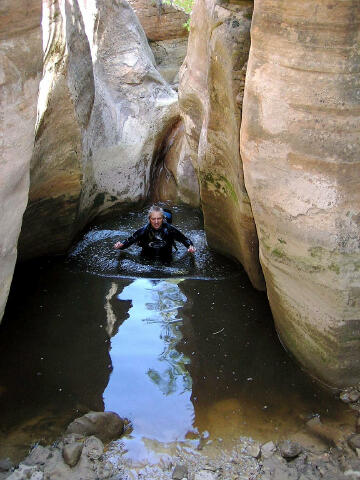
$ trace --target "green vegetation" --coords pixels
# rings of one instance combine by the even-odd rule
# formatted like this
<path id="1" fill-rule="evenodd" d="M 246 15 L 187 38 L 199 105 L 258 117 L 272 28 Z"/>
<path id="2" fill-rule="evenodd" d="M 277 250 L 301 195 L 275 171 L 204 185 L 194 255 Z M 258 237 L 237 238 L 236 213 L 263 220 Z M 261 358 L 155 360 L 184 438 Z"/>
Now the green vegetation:
<path id="1" fill-rule="evenodd" d="M 222 175 L 209 172 L 201 174 L 202 181 L 209 189 L 208 185 L 212 185 L 213 188 L 220 193 L 225 196 L 230 196 L 234 202 L 238 203 L 238 198 L 234 188 L 230 181 L 226 177 Z"/>
<path id="2" fill-rule="evenodd" d="M 340 272 L 340 268 L 338 264 L 332 263 L 333 264 L 329 265 L 329 270 L 330 270 L 336 273 L 337 274 L 341 273 Z"/>
<path id="3" fill-rule="evenodd" d="M 194 0 L 163 0 L 163 4 L 164 3 L 168 5 L 172 5 L 174 4 L 184 10 L 187 14 L 191 15 L 192 10 L 194 2 Z M 187 22 L 183 26 L 188 30 L 190 30 L 190 17 Z"/>

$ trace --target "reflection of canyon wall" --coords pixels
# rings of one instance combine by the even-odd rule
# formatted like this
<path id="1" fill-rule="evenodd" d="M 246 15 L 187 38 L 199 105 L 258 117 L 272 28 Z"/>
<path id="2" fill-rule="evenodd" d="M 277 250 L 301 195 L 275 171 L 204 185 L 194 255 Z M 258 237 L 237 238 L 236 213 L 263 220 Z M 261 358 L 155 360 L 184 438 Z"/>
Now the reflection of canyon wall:
<path id="1" fill-rule="evenodd" d="M 0 321 L 2 316 L 8 293 L 17 256 L 17 242 L 21 226 L 22 216 L 26 205 L 29 186 L 29 166 L 34 138 L 34 127 L 36 116 L 36 103 L 42 65 L 40 24 L 41 20 L 41 3 L 37 0 L 27 1 L 25 6 L 23 1 L 17 0 L 2 0 L 0 8 L 0 125 L 0 153 L 1 157 L 0 164 Z"/>
<path id="2" fill-rule="evenodd" d="M 201 0 L 196 2 L 192 16 L 192 28 L 190 33 L 188 53 L 180 73 L 179 101 L 186 132 L 186 150 L 196 168 L 199 177 L 201 201 L 204 215 L 206 232 L 209 244 L 218 250 L 239 260 L 244 266 L 255 286 L 262 289 L 263 281 L 258 256 L 258 249 L 256 231 L 249 200 L 244 184 L 241 158 L 239 148 L 239 134 L 241 114 L 241 92 L 243 88 L 250 41 L 250 26 L 252 11 L 252 1 L 241 1 L 224 5 L 217 4 L 211 0 Z"/>
<path id="3" fill-rule="evenodd" d="M 252 30 L 252 44 L 246 83 L 241 142 L 246 182 L 259 236 L 261 261 L 265 275 L 269 299 L 279 333 L 286 346 L 311 372 L 328 383 L 339 386 L 357 383 L 360 378 L 360 318 L 360 186 L 359 139 L 360 121 L 359 112 L 360 90 L 359 70 L 360 8 L 356 0 L 315 2 L 311 0 L 279 2 L 272 0 L 256 1 Z"/>
<path id="4" fill-rule="evenodd" d="M 76 233 L 90 217 L 116 203 L 129 204 L 145 200 L 149 189 L 150 169 L 154 152 L 161 143 L 163 132 L 178 118 L 177 95 L 163 79 L 155 67 L 155 62 L 144 33 L 133 11 L 125 0 L 117 2 L 44 0 L 43 19 L 45 54 L 45 65 L 40 90 L 36 131 L 36 141 L 31 164 L 30 202 L 24 218 L 20 249 L 23 258 L 44 254 L 65 251 Z"/>

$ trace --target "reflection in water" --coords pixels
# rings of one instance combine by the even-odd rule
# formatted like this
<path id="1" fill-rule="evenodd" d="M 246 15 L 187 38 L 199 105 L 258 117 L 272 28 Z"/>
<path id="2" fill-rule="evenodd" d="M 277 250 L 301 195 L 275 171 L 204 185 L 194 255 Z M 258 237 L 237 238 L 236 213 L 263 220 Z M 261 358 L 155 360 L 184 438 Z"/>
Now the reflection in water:
<path id="1" fill-rule="evenodd" d="M 72 273 L 65 269 L 61 259 L 57 261 L 42 260 L 18 266 L 0 332 L 0 459 L 9 456 L 16 462 L 29 450 L 30 444 L 35 442 L 52 443 L 74 418 L 90 410 L 101 411 L 104 407 L 102 395 L 107 384 L 111 368 L 109 353 L 109 339 L 104 327 L 106 317 L 103 307 L 103 299 L 109 289 L 108 283 L 83 273 Z"/>
<path id="2" fill-rule="evenodd" d="M 112 410 L 133 421 L 133 434 L 124 440 L 130 459 L 148 462 L 182 444 L 209 448 L 217 443 L 230 446 L 243 435 L 255 437 L 261 441 L 287 436 L 302 428 L 306 419 L 315 414 L 321 415 L 323 421 L 339 424 L 351 421 L 348 408 L 325 392 L 297 367 L 282 348 L 276 336 L 266 296 L 252 288 L 245 273 L 208 250 L 199 213 L 179 208 L 175 211 L 176 226 L 195 241 L 198 248 L 192 265 L 179 249 L 170 268 L 141 264 L 136 246 L 119 260 L 111 245 L 118 237 L 126 236 L 145 221 L 141 213 L 93 227 L 72 250 L 69 261 L 57 260 L 32 262 L 17 269 L 4 320 L 0 328 L 0 456 L 24 454 L 31 442 L 49 443 L 61 434 L 67 423 L 89 410 Z"/>
<path id="3" fill-rule="evenodd" d="M 109 383 L 104 393 L 105 408 L 127 417 L 132 421 L 134 429 L 132 438 L 126 439 L 126 446 L 132 459 L 150 458 L 145 445 L 151 438 L 161 442 L 171 442 L 185 439 L 188 432 L 192 430 L 193 416 L 193 408 L 190 400 L 191 390 L 191 381 L 187 368 L 188 358 L 175 349 L 181 337 L 179 326 L 178 310 L 186 301 L 185 295 L 179 290 L 178 283 L 182 280 L 161 280 L 137 279 L 116 296 L 116 302 L 132 301 L 132 306 L 128 313 L 129 317 L 121 326 L 118 332 L 111 340 L 111 356 L 113 368 Z M 111 302 L 116 310 L 115 301 Z"/>

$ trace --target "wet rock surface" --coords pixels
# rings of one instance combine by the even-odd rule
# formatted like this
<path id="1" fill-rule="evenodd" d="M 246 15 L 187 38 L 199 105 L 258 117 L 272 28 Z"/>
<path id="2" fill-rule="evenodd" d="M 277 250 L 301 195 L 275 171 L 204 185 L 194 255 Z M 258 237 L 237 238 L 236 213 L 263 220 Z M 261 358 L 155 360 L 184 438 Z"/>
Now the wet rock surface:
<path id="1" fill-rule="evenodd" d="M 85 415 L 74 420 L 67 428 L 66 433 L 71 434 L 78 434 L 86 436 L 96 435 L 99 438 L 105 441 L 117 438 L 124 432 L 124 421 L 115 412 L 90 412 Z"/>

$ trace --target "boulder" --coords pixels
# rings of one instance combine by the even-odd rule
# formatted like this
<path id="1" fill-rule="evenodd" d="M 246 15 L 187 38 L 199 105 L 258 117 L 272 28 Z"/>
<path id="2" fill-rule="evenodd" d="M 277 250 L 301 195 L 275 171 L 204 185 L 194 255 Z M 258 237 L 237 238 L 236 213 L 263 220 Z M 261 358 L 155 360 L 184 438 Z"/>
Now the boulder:
<path id="1" fill-rule="evenodd" d="M 62 455 L 65 463 L 71 467 L 74 467 L 78 462 L 80 458 L 82 451 L 83 447 L 83 443 L 81 442 L 75 442 L 63 446 Z"/>
<path id="2" fill-rule="evenodd" d="M 70 423 L 66 430 L 65 434 L 80 434 L 86 436 L 94 435 L 104 441 L 108 441 L 112 439 L 119 438 L 122 434 L 124 430 L 124 422 L 115 412 L 90 412 Z"/>
<path id="3" fill-rule="evenodd" d="M 180 109 L 185 128 L 185 150 L 190 157 L 198 176 L 201 200 L 208 243 L 214 249 L 241 262 L 255 287 L 264 289 L 263 279 L 258 257 L 257 234 L 249 200 L 243 179 L 242 159 L 240 155 L 239 134 L 241 119 L 241 91 L 243 90 L 250 42 L 250 30 L 253 2 L 249 1 L 221 3 L 211 0 L 201 0 L 195 3 L 192 15 L 192 26 L 189 37 L 188 52 L 180 71 L 179 98 Z"/>
<path id="4" fill-rule="evenodd" d="M 348 440 L 347 441 L 348 445 L 356 452 L 359 448 L 360 450 L 360 436 L 359 434 L 355 434 L 355 435 L 350 436 Z"/>
<path id="5" fill-rule="evenodd" d="M 298 456 L 302 453 L 303 449 L 301 445 L 299 443 L 289 440 L 285 440 L 281 442 L 280 442 L 278 446 L 280 453 L 282 457 L 288 459 L 292 459 Z"/>
<path id="6" fill-rule="evenodd" d="M 261 446 L 261 454 L 262 458 L 268 458 L 272 456 L 276 451 L 276 446 L 273 441 L 269 441 Z"/>
<path id="7" fill-rule="evenodd" d="M 261 454 L 261 448 L 259 444 L 257 443 L 256 443 L 249 445 L 246 449 L 246 454 L 256 459 L 259 459 Z"/>
<path id="8" fill-rule="evenodd" d="M 357 0 L 314 2 L 310 0 L 279 2 L 275 0 L 264 0 L 255 4 L 241 128 L 241 152 L 244 164 L 245 184 L 249 195 L 259 237 L 260 257 L 266 281 L 267 291 L 277 330 L 284 345 L 310 373 L 327 384 L 340 388 L 356 384 L 360 378 L 360 241 L 360 145 L 359 141 L 360 119 L 358 112 L 360 96 L 358 53 L 358 36 L 359 6 Z"/>
<path id="9" fill-rule="evenodd" d="M 42 64 L 41 19 L 41 2 L 37 0 L 28 0 L 25 7 L 23 0 L 3 0 L 1 4 L 0 25 L 0 108 L 1 112 L 0 121 L 0 228 L 0 322 L 3 314 L 17 257 L 17 244 L 23 215 L 28 199 L 30 162 L 34 140 L 34 127 L 36 119 L 36 110 L 38 89 L 41 76 Z"/>

